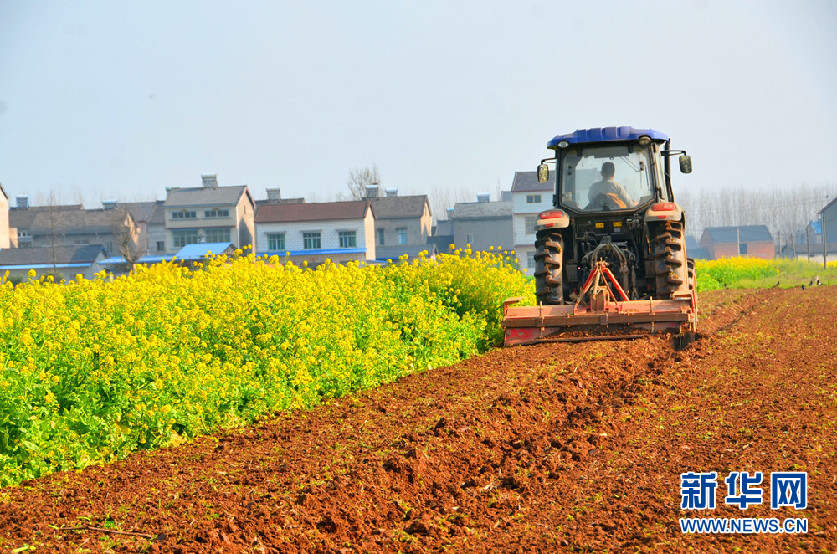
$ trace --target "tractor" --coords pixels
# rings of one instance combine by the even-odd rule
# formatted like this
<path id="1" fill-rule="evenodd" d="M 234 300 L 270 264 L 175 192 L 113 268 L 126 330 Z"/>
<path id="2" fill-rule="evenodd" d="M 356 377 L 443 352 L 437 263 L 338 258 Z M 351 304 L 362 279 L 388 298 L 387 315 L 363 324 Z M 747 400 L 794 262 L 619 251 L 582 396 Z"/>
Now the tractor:
<path id="1" fill-rule="evenodd" d="M 691 173 L 691 157 L 683 150 L 672 150 L 670 138 L 659 131 L 622 126 L 586 129 L 554 137 L 547 144 L 555 156 L 542 160 L 536 171 L 540 183 L 549 181 L 549 163 L 555 162 L 554 208 L 540 213 L 536 223 L 535 279 L 537 306 L 514 306 L 518 299 L 508 299 L 504 305 L 505 344 L 510 345 L 550 340 L 576 341 L 604 338 L 633 338 L 656 332 L 674 332 L 680 344 L 688 342 L 696 331 L 697 305 L 694 262 L 686 256 L 685 213 L 675 202 L 671 180 L 670 159 L 677 155 L 681 173 Z"/>

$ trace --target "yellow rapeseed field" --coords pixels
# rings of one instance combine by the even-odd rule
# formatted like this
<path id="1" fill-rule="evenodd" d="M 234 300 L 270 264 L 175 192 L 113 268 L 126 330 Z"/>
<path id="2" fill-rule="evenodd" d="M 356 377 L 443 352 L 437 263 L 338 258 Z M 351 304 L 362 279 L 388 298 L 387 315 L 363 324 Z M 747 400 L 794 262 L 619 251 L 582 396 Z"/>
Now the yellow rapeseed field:
<path id="1" fill-rule="evenodd" d="M 714 260 L 696 260 L 697 290 L 702 291 L 729 288 L 755 288 L 779 286 L 794 286 L 806 284 L 819 278 L 824 282 L 833 282 L 835 275 L 834 271 L 837 267 L 837 262 L 830 262 L 826 269 L 814 260 L 799 260 L 779 258 L 769 260 L 749 257 L 734 257 Z"/>
<path id="2" fill-rule="evenodd" d="M 312 406 L 322 400 L 391 381 L 403 375 L 455 362 L 500 341 L 501 302 L 508 296 L 522 296 L 533 303 L 533 288 L 515 267 L 511 253 L 458 251 L 428 259 L 374 266 L 325 264 L 314 270 L 297 267 L 283 259 L 255 260 L 252 254 L 232 259 L 214 258 L 199 272 L 168 263 L 138 269 L 129 276 L 54 284 L 42 279 L 14 287 L 4 280 L 0 288 L 0 486 L 57 470 L 78 468 L 123 457 L 134 450 L 169 445 L 218 428 L 241 425 L 270 412 Z"/>

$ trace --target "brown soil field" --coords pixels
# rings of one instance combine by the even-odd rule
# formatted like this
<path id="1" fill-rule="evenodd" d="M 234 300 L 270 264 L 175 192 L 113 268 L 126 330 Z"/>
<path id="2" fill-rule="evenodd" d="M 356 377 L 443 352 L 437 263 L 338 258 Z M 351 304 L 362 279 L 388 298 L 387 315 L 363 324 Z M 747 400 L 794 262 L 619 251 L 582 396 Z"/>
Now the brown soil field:
<path id="1" fill-rule="evenodd" d="M 306 411 L 278 415 L 247 428 L 198 439 L 178 447 L 134 455 L 111 465 L 61 473 L 0 490 L 0 550 L 30 546 L 43 550 L 260 551 L 538 551 L 624 549 L 641 550 L 832 550 L 837 544 L 837 286 L 804 290 L 728 291 L 701 295 L 700 338 L 684 351 L 674 351 L 669 340 L 659 336 L 624 342 L 552 343 L 495 350 L 456 365 L 410 376 L 391 384 Z M 744 510 L 724 505 L 724 476 L 733 471 L 787 471 L 808 471 L 808 508 L 771 510 L 765 486 L 765 504 Z M 693 535 L 681 533 L 678 521 L 682 516 L 808 517 L 809 532 L 796 535 Z M 680 512 L 680 472 L 718 471 L 718 508 L 710 512 Z"/>

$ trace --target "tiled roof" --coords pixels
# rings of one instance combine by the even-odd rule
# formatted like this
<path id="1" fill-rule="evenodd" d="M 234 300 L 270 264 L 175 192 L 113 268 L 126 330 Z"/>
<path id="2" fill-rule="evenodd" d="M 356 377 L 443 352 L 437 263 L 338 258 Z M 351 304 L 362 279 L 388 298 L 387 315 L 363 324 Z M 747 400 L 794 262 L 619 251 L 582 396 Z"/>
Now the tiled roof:
<path id="1" fill-rule="evenodd" d="M 423 214 L 426 203 L 429 210 L 428 195 L 415 195 L 413 196 L 400 196 L 380 197 L 368 198 L 372 203 L 376 219 L 413 218 L 420 218 Z"/>
<path id="2" fill-rule="evenodd" d="M 94 245 L 66 246 L 23 248 L 15 248 L 0 250 L 0 266 L 25 266 L 43 264 L 91 264 L 105 250 L 102 245 L 96 244 Z"/>
<path id="3" fill-rule="evenodd" d="M 111 233 L 120 228 L 128 213 L 125 208 L 106 209 L 102 208 L 87 210 L 61 206 L 50 210 L 43 207 L 23 209 L 10 210 L 10 227 L 16 227 L 20 230 L 25 230 L 34 235 L 52 234 L 53 233 L 65 235 L 72 234 L 106 234 Z"/>
<path id="4" fill-rule="evenodd" d="M 748 225 L 746 226 L 709 227 L 704 230 L 709 236 L 714 243 L 736 243 L 739 239 L 737 229 L 740 229 L 740 242 L 750 242 L 773 241 L 773 237 L 768 229 L 765 225 Z"/>
<path id="5" fill-rule="evenodd" d="M 146 202 L 118 203 L 117 206 L 128 210 L 131 214 L 135 222 L 143 222 L 150 223 L 158 206 L 162 206 L 164 201 L 148 201 Z M 163 222 L 163 214 L 160 210 L 160 221 Z"/>
<path id="6" fill-rule="evenodd" d="M 262 205 L 257 212 L 255 218 L 255 223 L 270 223 L 312 221 L 363 219 L 366 215 L 367 210 L 372 208 L 366 199 L 356 201 L 317 203 L 283 204 Z"/>
<path id="7" fill-rule="evenodd" d="M 474 219 L 493 218 L 512 217 L 512 203 L 508 202 L 475 202 L 471 203 L 455 203 L 452 219 Z"/>
<path id="8" fill-rule="evenodd" d="M 553 191 L 555 186 L 555 171 L 550 172 L 548 182 L 542 183 L 538 182 L 536 171 L 519 171 L 515 173 L 511 189 L 512 192 L 544 192 Z"/>
<path id="9" fill-rule="evenodd" d="M 182 187 L 172 188 L 168 190 L 167 197 L 164 205 L 168 207 L 197 206 L 232 205 L 237 204 L 242 194 L 249 194 L 246 186 L 219 186 L 217 187 Z"/>
<path id="10" fill-rule="evenodd" d="M 75 204 L 71 205 L 45 206 L 32 206 L 28 208 L 9 208 L 9 226 L 14 228 L 23 229 L 28 229 L 32 228 L 35 219 L 37 215 L 43 212 L 52 212 L 54 216 L 57 212 L 70 211 L 81 211 L 84 207 L 80 204 Z"/>
<path id="11" fill-rule="evenodd" d="M 305 197 L 290 197 L 292 198 L 270 199 L 261 199 L 255 201 L 256 206 L 259 207 L 267 205 L 286 204 L 290 203 L 294 204 L 299 203 L 305 203 Z"/>

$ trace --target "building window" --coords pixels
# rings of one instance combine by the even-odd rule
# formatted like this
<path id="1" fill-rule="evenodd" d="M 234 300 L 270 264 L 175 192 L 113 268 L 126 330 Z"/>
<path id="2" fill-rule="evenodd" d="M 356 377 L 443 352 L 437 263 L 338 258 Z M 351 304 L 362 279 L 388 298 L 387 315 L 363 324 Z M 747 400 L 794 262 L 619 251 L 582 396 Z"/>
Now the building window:
<path id="1" fill-rule="evenodd" d="M 285 250 L 285 232 L 281 233 L 267 233 L 268 243 L 268 250 Z"/>
<path id="2" fill-rule="evenodd" d="M 739 255 L 747 255 L 748 253 L 748 244 L 746 243 L 740 243 L 739 246 Z"/>
<path id="3" fill-rule="evenodd" d="M 196 218 L 196 211 L 192 210 L 187 210 L 183 210 L 175 211 L 171 213 L 171 219 L 192 219 Z"/>
<path id="4" fill-rule="evenodd" d="M 172 231 L 173 246 L 176 248 L 181 248 L 188 244 L 195 244 L 200 242 L 200 237 L 197 229 L 185 229 L 183 230 L 176 230 Z"/>
<path id="5" fill-rule="evenodd" d="M 536 264 L 535 265 L 535 260 L 534 253 L 529 253 L 527 256 L 527 268 L 532 269 L 534 269 Z"/>
<path id="6" fill-rule="evenodd" d="M 213 243 L 230 242 L 230 228 L 215 228 L 213 229 L 205 229 L 205 238 L 207 243 Z"/>
<path id="7" fill-rule="evenodd" d="M 407 244 L 407 228 L 402 227 L 400 228 L 396 228 L 397 238 L 397 244 L 402 245 Z"/>
<path id="8" fill-rule="evenodd" d="M 338 231 L 339 239 L 339 244 L 340 248 L 357 248 L 357 235 L 356 231 Z"/>
<path id="9" fill-rule="evenodd" d="M 156 241 L 156 249 L 158 252 L 162 252 L 165 251 L 165 242 L 163 241 Z"/>
<path id="10" fill-rule="evenodd" d="M 311 232 L 303 232 L 304 249 L 309 250 L 322 248 L 321 243 L 321 231 L 313 231 Z"/>
<path id="11" fill-rule="evenodd" d="M 376 230 L 377 235 L 377 239 L 378 245 L 384 245 L 385 241 L 384 240 L 384 228 L 380 228 Z"/>
<path id="12" fill-rule="evenodd" d="M 222 209 L 214 208 L 209 210 L 205 210 L 204 215 L 205 218 L 214 218 L 229 217 L 229 209 Z"/>
<path id="13" fill-rule="evenodd" d="M 537 216 L 526 216 L 525 219 L 525 234 L 536 234 L 536 226 Z"/>
<path id="14" fill-rule="evenodd" d="M 470 247 L 470 245 L 473 241 L 473 235 L 470 233 L 466 233 L 466 242 L 468 247 Z"/>
<path id="15" fill-rule="evenodd" d="M 541 202 L 541 195 L 539 194 L 532 194 L 526 196 L 526 203 L 529 204 L 536 204 Z"/>

